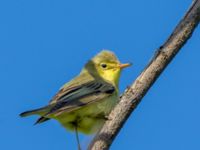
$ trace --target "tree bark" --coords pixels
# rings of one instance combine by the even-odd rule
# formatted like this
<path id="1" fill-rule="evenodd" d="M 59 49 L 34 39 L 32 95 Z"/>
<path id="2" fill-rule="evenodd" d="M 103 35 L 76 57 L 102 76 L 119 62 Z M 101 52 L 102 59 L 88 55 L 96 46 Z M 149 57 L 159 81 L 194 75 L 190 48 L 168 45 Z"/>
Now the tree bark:
<path id="1" fill-rule="evenodd" d="M 135 81 L 131 86 L 127 88 L 122 96 L 120 101 L 108 116 L 109 119 L 107 120 L 102 128 L 96 135 L 90 144 L 87 150 L 108 150 L 117 135 L 127 119 L 128 119 L 129 115 L 134 111 L 136 107 L 159 76 L 170 62 L 183 46 L 191 36 L 194 30 L 198 24 L 200 20 L 200 0 L 195 0 L 183 18 L 179 23 L 170 36 L 166 41 L 156 52 L 153 59 L 151 61 L 138 77 Z"/>

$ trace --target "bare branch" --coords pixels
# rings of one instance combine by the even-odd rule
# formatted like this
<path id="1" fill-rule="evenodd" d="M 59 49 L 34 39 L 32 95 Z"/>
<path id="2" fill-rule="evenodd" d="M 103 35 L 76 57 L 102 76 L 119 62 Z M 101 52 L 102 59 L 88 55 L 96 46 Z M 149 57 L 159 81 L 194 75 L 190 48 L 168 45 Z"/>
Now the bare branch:
<path id="1" fill-rule="evenodd" d="M 131 113 L 136 107 L 147 92 L 159 76 L 169 63 L 183 46 L 191 36 L 194 30 L 198 24 L 200 20 L 200 0 L 195 0 L 186 14 L 177 26 L 166 42 L 157 50 L 155 55 L 151 62 L 147 66 L 131 86 L 131 87 L 127 88 L 122 96 L 120 101 L 109 115 L 109 120 L 105 122 L 105 123 L 101 130 L 97 134 L 93 140 L 90 144 L 88 150 L 107 150 L 110 146 L 120 130 L 125 122 L 128 118 Z"/>

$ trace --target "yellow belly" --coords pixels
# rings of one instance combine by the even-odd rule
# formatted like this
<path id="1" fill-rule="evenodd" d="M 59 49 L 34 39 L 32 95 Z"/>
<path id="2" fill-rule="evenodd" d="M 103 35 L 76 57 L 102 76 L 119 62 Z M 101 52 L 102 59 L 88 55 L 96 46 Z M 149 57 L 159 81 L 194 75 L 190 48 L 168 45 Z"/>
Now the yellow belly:
<path id="1" fill-rule="evenodd" d="M 63 113 L 56 117 L 54 119 L 58 120 L 66 129 L 70 130 L 74 130 L 75 128 L 75 127 L 74 123 L 77 122 L 77 127 L 78 131 L 86 134 L 90 134 L 94 133 L 99 130 L 105 121 L 105 116 L 109 114 L 113 107 L 116 103 L 118 99 L 118 98 L 117 94 L 113 94 L 113 95 L 105 99 L 101 100 L 101 102 L 96 103 L 86 106 L 74 111 L 70 112 Z"/>

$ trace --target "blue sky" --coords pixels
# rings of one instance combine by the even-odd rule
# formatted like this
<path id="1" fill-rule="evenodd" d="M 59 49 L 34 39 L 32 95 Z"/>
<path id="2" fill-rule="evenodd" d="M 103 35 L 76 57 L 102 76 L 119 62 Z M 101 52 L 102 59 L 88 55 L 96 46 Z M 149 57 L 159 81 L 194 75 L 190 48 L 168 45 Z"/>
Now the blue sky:
<path id="1" fill-rule="evenodd" d="M 4 1 L 0 1 L 0 66 L 1 70 L 0 79 L 0 100 L 1 104 L 0 115 L 0 145 L 1 149 L 10 150 L 14 149 L 27 150 L 63 150 L 67 149 L 72 150 L 77 150 L 74 133 L 66 131 L 55 121 L 50 121 L 40 125 L 32 126 L 37 117 L 21 118 L 18 115 L 20 112 L 46 105 L 51 98 L 64 83 L 72 78 L 78 73 L 86 61 L 92 57 L 102 49 L 109 49 L 115 52 L 122 62 L 133 62 L 134 66 L 125 70 L 121 76 L 120 87 L 121 92 L 132 83 L 152 57 L 155 50 L 164 42 L 181 18 L 190 5 L 192 0 L 183 0 L 179 1 L 169 0 L 150 0 L 146 1 L 120 0 L 62 0 L 58 1 L 48 0 L 36 0 L 32 1 L 20 0 L 8 0 Z M 111 150 L 131 149 L 142 150 L 196 150 L 200 149 L 200 120 L 199 116 L 200 112 L 200 97 L 199 93 L 200 77 L 200 72 L 199 68 L 200 60 L 200 27 L 198 27 L 192 37 L 150 90 L 138 107 L 130 117 L 112 145 Z M 81 142 L 84 148 L 91 138 L 91 137 L 81 135 Z"/>

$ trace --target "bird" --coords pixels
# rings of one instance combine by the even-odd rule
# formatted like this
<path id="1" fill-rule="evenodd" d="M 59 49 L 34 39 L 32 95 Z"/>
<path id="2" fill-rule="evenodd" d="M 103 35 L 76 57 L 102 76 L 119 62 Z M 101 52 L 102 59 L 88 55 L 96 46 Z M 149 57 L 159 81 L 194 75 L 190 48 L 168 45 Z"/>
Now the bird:
<path id="1" fill-rule="evenodd" d="M 107 117 L 111 110 L 115 106 L 119 99 L 119 80 L 121 72 L 124 68 L 131 66 L 131 63 L 127 63 L 121 64 L 114 52 L 107 50 L 102 50 L 85 64 L 79 75 L 78 75 L 67 83 L 63 85 L 53 97 L 50 101 L 48 105 L 41 107 L 37 109 L 26 111 L 20 114 L 21 117 L 25 117 L 33 115 L 40 115 L 39 119 L 34 123 L 37 124 L 45 122 L 51 119 L 55 119 L 65 128 L 71 131 L 75 131 L 79 147 L 81 150 L 78 136 L 78 132 L 86 134 L 92 134 L 97 132 L 102 126 L 104 122 L 108 119 Z"/>

